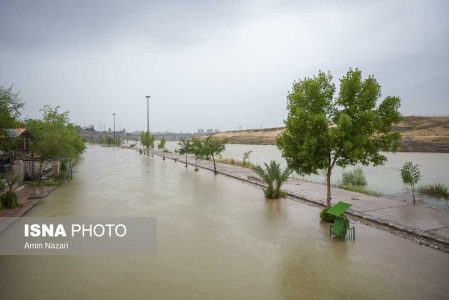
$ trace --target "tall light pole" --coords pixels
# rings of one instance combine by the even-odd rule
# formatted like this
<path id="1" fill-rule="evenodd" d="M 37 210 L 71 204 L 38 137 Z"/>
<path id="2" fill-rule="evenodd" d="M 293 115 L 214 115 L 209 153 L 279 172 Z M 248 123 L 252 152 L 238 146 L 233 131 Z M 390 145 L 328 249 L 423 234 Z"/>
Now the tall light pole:
<path id="1" fill-rule="evenodd" d="M 147 100 L 147 132 L 149 132 L 149 100 L 151 96 L 145 96 Z"/>
<path id="2" fill-rule="evenodd" d="M 113 113 L 112 116 L 113 114 L 113 136 L 114 146 L 116 141 L 115 132 L 115 115 L 117 114 Z"/>

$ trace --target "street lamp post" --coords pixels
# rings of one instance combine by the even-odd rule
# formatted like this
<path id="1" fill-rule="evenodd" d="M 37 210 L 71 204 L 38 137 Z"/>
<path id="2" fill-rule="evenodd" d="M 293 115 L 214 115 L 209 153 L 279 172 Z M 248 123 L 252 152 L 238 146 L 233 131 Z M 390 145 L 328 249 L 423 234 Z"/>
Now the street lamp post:
<path id="1" fill-rule="evenodd" d="M 147 100 L 147 132 L 149 132 L 149 100 L 151 96 L 145 96 Z"/>
<path id="2" fill-rule="evenodd" d="M 116 114 L 115 113 L 111 114 L 113 115 L 113 137 L 114 145 L 116 144 L 116 140 L 115 125 L 115 118 Z"/>
<path id="3" fill-rule="evenodd" d="M 151 96 L 145 96 L 147 100 L 147 131 L 149 135 L 149 100 Z M 149 154 L 149 148 L 147 145 L 147 157 Z"/>

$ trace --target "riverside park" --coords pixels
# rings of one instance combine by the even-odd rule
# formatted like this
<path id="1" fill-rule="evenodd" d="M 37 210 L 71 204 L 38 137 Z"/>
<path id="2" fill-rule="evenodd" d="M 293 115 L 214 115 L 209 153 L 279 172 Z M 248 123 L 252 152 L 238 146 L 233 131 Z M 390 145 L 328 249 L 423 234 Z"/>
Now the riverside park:
<path id="1" fill-rule="evenodd" d="M 188 2 L 104 3 L 99 1 L 21 2 L 0 2 L 0 299 L 449 299 L 449 111 L 447 85 L 449 23 L 446 16 L 449 6 L 445 1 L 424 2 L 412 1 L 361 3 L 352 1 L 332 2 Z"/>

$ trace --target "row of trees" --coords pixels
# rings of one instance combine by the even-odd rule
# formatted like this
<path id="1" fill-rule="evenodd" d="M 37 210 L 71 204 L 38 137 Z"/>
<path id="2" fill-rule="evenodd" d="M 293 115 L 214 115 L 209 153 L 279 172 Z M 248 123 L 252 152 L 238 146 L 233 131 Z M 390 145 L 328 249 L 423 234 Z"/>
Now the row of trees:
<path id="1" fill-rule="evenodd" d="M 210 136 L 204 139 L 197 138 L 193 138 L 189 140 L 183 140 L 179 142 L 179 146 L 178 153 L 185 155 L 185 166 L 188 166 L 187 162 L 187 158 L 188 154 L 192 154 L 195 159 L 195 171 L 198 171 L 198 160 L 201 159 L 213 159 L 214 170 L 214 174 L 217 174 L 216 163 L 216 158 L 220 156 L 225 149 L 226 142 L 218 139 L 212 136 Z"/>
<path id="2" fill-rule="evenodd" d="M 72 160 L 77 158 L 85 149 L 85 144 L 84 140 L 69 119 L 69 112 L 59 112 L 59 106 L 54 108 L 47 105 L 41 109 L 42 115 L 42 119 L 26 119 L 23 126 L 32 133 L 31 147 L 36 155 L 40 162 L 39 171 L 39 181 L 42 176 L 42 170 L 47 163 L 56 160 Z"/>

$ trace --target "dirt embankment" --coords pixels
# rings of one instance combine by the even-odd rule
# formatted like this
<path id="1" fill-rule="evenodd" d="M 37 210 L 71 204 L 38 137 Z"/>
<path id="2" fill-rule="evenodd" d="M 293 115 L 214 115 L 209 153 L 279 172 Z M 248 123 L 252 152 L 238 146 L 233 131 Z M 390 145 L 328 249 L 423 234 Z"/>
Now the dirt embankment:
<path id="1" fill-rule="evenodd" d="M 401 122 L 393 126 L 393 130 L 401 133 L 402 139 L 399 151 L 404 152 L 434 152 L 449 153 L 449 116 L 439 117 L 422 117 L 408 116 Z M 239 144 L 264 144 L 268 145 L 276 143 L 276 137 L 283 131 L 283 126 L 278 128 L 256 129 L 251 130 L 231 131 L 223 132 L 215 134 L 216 138 L 225 139 L 228 143 Z"/>

